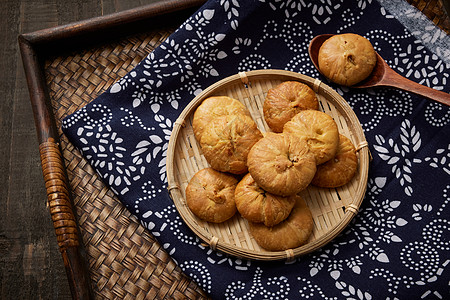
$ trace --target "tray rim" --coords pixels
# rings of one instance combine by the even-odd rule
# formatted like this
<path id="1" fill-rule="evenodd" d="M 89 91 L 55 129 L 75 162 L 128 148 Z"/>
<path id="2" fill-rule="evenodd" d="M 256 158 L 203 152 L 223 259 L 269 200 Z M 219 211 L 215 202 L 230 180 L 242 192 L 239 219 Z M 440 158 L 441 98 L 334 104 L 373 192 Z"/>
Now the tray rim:
<path id="1" fill-rule="evenodd" d="M 51 100 L 46 87 L 44 60 L 52 55 L 67 54 L 67 47 L 76 45 L 76 50 L 85 49 L 100 41 L 107 42 L 113 39 L 118 39 L 135 34 L 143 30 L 138 25 L 144 21 L 152 20 L 173 14 L 183 14 L 188 13 L 204 4 L 207 0 L 163 0 L 154 3 L 114 13 L 27 33 L 23 33 L 18 36 L 18 43 L 31 103 L 39 147 L 41 164 L 44 174 L 53 172 L 44 163 L 46 156 L 53 155 L 55 160 L 59 165 L 62 171 L 59 186 L 60 192 L 56 193 L 53 186 L 46 187 L 47 195 L 49 203 L 56 198 L 68 200 L 69 206 L 73 206 L 73 200 L 71 195 L 64 161 L 59 143 L 59 137 L 55 123 L 55 117 L 52 112 Z M 62 234 L 55 233 L 65 268 L 71 294 L 73 299 L 92 299 L 94 294 L 90 280 L 88 268 L 78 224 L 75 224 L 76 231 L 70 240 Z M 51 215 L 55 230 L 68 227 L 63 226 Z M 73 210 L 66 213 L 70 220 L 77 220 Z M 77 242 L 72 242 L 74 237 Z M 110 33 L 115 30 L 115 34 Z"/>
<path id="2" fill-rule="evenodd" d="M 205 89 L 192 100 L 189 103 L 180 114 L 174 124 L 168 147 L 166 170 L 168 185 L 168 193 L 186 225 L 203 241 L 207 244 L 214 250 L 218 250 L 241 258 L 259 260 L 281 260 L 285 259 L 290 260 L 296 257 L 310 253 L 330 242 L 340 233 L 346 228 L 356 214 L 364 198 L 367 186 L 369 167 L 364 170 L 361 175 L 361 180 L 365 183 L 358 185 L 357 194 L 362 194 L 356 202 L 356 206 L 345 210 L 344 217 L 325 234 L 318 239 L 312 242 L 297 248 L 284 251 L 262 252 L 261 257 L 255 258 L 249 255 L 250 250 L 245 250 L 243 255 L 236 255 L 230 252 L 228 248 L 229 244 L 220 241 L 212 234 L 201 228 L 198 234 L 192 220 L 188 219 L 183 211 L 188 211 L 187 207 L 181 203 L 178 206 L 174 198 L 183 196 L 177 183 L 174 173 L 174 164 L 173 159 L 175 154 L 176 142 L 178 135 L 183 127 L 186 119 L 204 99 L 213 93 L 217 86 L 234 83 L 241 83 L 246 84 L 249 77 L 258 76 L 258 81 L 261 77 L 280 76 L 278 77 L 301 78 L 313 81 L 318 84 L 314 88 L 316 93 L 322 92 L 329 93 L 331 97 L 335 97 L 345 104 L 339 108 L 344 109 L 346 114 L 350 115 L 360 123 L 358 118 L 345 99 L 325 83 L 319 80 L 306 75 L 286 70 L 272 69 L 265 69 L 263 70 L 254 70 L 231 75 L 216 82 Z M 368 147 L 364 145 L 359 152 L 360 165 L 363 161 L 368 165 L 371 157 Z M 362 138 L 359 143 L 368 143 L 361 125 L 355 129 Z"/>

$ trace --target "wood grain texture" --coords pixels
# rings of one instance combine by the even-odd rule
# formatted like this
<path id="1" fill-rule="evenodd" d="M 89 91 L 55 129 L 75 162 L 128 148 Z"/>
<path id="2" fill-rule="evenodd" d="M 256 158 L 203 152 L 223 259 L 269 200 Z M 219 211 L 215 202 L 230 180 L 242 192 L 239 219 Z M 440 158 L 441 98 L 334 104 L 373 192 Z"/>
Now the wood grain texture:
<path id="1" fill-rule="evenodd" d="M 107 14 L 156 2 L 155 0 L 108 0 L 44 0 L 32 1 L 2 0 L 0 5 L 0 87 L 2 92 L 0 96 L 0 272 L 0 299 L 72 299 L 67 281 L 67 277 L 58 247 L 55 231 L 51 221 L 39 155 L 39 151 L 32 111 L 22 63 L 16 37 L 21 34 Z"/>

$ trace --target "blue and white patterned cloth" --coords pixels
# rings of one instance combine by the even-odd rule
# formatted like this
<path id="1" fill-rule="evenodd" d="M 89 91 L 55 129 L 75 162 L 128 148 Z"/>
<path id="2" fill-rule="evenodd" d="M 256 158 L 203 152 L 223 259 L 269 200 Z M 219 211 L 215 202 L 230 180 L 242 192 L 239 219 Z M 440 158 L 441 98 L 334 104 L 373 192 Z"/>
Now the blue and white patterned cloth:
<path id="1" fill-rule="evenodd" d="M 124 204 L 158 240 L 186 274 L 194 279 L 211 297 L 219 299 L 290 299 L 311 298 L 338 299 L 343 298 L 366 299 L 442 299 L 450 297 L 450 108 L 403 91 L 384 88 L 363 90 L 355 90 L 329 83 L 313 67 L 307 52 L 309 42 L 316 34 L 354 32 L 366 37 L 394 70 L 414 81 L 449 93 L 450 38 L 425 19 L 422 14 L 403 1 L 381 1 L 367 0 L 349 1 L 211 0 L 204 5 L 158 48 L 151 53 L 134 69 L 98 98 L 63 121 L 64 132 Z M 197 94 L 216 81 L 239 72 L 263 68 L 286 69 L 324 80 L 345 98 L 360 119 L 373 156 L 366 195 L 359 213 L 341 235 L 320 250 L 289 262 L 263 262 L 244 260 L 222 254 L 201 245 L 201 241 L 183 223 L 167 193 L 166 162 L 168 142 L 174 122 L 183 109 Z"/>

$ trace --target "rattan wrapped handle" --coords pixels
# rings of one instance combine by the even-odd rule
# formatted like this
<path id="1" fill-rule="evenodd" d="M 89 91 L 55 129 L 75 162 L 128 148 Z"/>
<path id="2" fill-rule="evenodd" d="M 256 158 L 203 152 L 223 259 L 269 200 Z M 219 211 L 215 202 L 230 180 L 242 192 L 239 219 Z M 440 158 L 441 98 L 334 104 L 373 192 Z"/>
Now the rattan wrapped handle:
<path id="1" fill-rule="evenodd" d="M 78 233 L 76 222 L 72 208 L 66 181 L 65 180 L 64 167 L 62 164 L 62 156 L 58 145 L 50 138 L 48 142 L 40 144 L 39 148 L 42 165 L 42 169 L 48 198 L 48 205 L 57 237 L 57 241 L 61 251 L 65 250 L 69 247 L 75 247 L 79 246 Z"/>
<path id="2" fill-rule="evenodd" d="M 72 293 L 73 299 L 91 299 L 91 289 L 89 285 L 89 280 L 88 273 L 84 266 L 81 251 L 81 244 L 79 240 L 79 234 L 70 196 L 63 162 L 63 158 L 58 144 L 53 138 L 48 137 L 46 141 L 41 143 L 39 147 L 42 168 L 47 194 L 48 205 L 53 223 L 58 243 L 69 280 L 69 286 Z"/>

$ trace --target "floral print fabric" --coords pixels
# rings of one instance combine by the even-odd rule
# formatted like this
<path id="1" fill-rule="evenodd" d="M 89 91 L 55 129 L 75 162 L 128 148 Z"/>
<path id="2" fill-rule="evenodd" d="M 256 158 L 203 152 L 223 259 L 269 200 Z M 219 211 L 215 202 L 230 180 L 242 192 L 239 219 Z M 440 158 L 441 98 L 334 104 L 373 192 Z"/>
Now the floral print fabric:
<path id="1" fill-rule="evenodd" d="M 186 274 L 195 280 L 211 297 L 219 299 L 300 299 L 304 298 L 403 299 L 415 298 L 442 299 L 448 297 L 450 277 L 450 206 L 450 108 L 403 91 L 386 88 L 355 90 L 330 83 L 314 69 L 307 52 L 309 42 L 316 34 L 354 32 L 366 37 L 394 70 L 412 80 L 448 93 L 450 72 L 448 59 L 449 37 L 431 25 L 412 30 L 407 28 L 380 2 L 369 0 L 346 1 L 212 0 L 204 5 L 158 48 L 150 54 L 133 70 L 114 84 L 101 96 L 63 121 L 63 131 L 125 205 L 158 240 Z M 321 79 L 339 92 L 348 102 L 360 119 L 373 157 L 366 194 L 360 211 L 349 226 L 334 240 L 320 250 L 288 262 L 257 262 L 229 256 L 204 246 L 182 221 L 167 193 L 166 166 L 167 148 L 173 124 L 185 106 L 204 89 L 216 81 L 239 72 L 265 68 L 284 69 Z M 388 6 L 392 12 L 398 7 L 403 17 L 422 19 L 421 15 L 406 3 L 397 0 L 398 6 Z"/>

